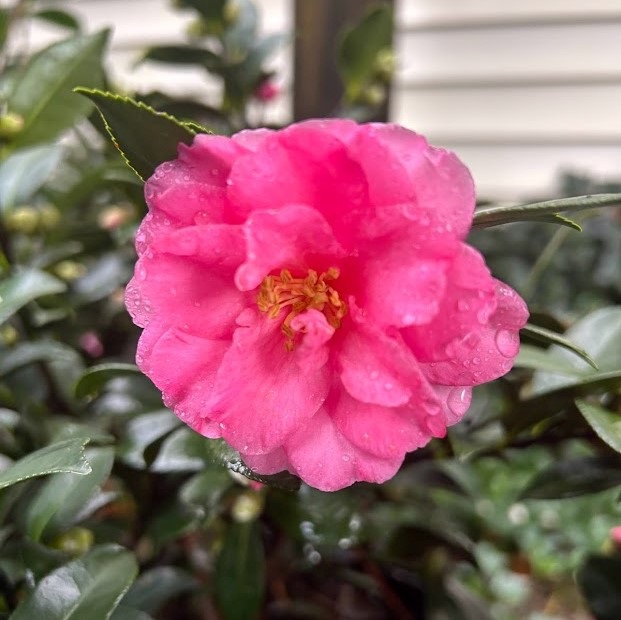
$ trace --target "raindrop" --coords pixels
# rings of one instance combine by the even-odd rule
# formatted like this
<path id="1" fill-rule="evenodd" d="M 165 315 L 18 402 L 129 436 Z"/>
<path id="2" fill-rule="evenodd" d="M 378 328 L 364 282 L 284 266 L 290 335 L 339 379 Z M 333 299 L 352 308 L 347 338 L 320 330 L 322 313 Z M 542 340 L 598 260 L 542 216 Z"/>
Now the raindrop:
<path id="1" fill-rule="evenodd" d="M 477 357 L 475 357 L 472 359 L 472 363 L 475 365 L 479 365 L 481 363 L 481 359 Z"/>
<path id="2" fill-rule="evenodd" d="M 349 462 L 351 457 L 349 455 L 345 454 L 343 455 L 342 456 L 342 460 L 345 462 Z"/>
<path id="3" fill-rule="evenodd" d="M 462 416 L 466 411 L 470 404 L 470 393 L 465 387 L 457 387 L 450 391 L 447 396 L 447 405 L 451 412 L 458 416 Z"/>
<path id="4" fill-rule="evenodd" d="M 519 338 L 517 333 L 506 330 L 500 330 L 496 333 L 495 340 L 496 346 L 498 350 L 504 357 L 513 358 L 517 353 L 519 349 Z"/>
<path id="5" fill-rule="evenodd" d="M 465 312 L 469 310 L 470 309 L 470 305 L 467 301 L 463 299 L 459 299 L 457 303 L 457 307 L 459 311 Z"/>

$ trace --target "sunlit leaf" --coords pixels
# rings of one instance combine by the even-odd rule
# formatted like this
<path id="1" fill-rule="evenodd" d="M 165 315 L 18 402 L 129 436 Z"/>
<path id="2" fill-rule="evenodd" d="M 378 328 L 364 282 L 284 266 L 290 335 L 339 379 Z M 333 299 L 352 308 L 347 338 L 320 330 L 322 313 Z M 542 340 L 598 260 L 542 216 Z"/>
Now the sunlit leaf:
<path id="1" fill-rule="evenodd" d="M 64 472 L 85 476 L 93 470 L 85 457 L 84 448 L 89 439 L 80 438 L 62 441 L 52 444 L 29 454 L 11 465 L 0 473 L 0 489 L 33 477 Z"/>

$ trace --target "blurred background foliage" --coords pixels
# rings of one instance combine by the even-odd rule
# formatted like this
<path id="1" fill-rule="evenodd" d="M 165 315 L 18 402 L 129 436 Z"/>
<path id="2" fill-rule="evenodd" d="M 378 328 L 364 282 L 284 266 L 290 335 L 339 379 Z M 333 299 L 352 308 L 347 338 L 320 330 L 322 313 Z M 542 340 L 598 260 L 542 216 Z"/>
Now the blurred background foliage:
<path id="1" fill-rule="evenodd" d="M 123 307 L 123 289 L 134 264 L 133 233 L 145 210 L 141 184 L 107 140 L 102 121 L 88 100 L 71 92 L 75 86 L 113 89 L 102 68 L 108 32 L 83 33 L 77 20 L 51 3 L 33 0 L 0 7 L 0 409 L 0 617 L 21 620 L 327 619 L 498 620 L 618 620 L 621 616 L 621 543 L 610 532 L 620 522 L 621 450 L 621 218 L 616 210 L 581 214 L 582 235 L 565 227 L 523 223 L 473 233 L 471 241 L 483 251 L 495 273 L 527 296 L 535 323 L 562 333 L 593 355 L 598 371 L 565 350 L 525 339 L 516 369 L 505 378 L 477 389 L 469 417 L 445 439 L 409 455 L 399 475 L 384 485 L 361 484 L 331 495 L 305 487 L 292 492 L 282 480 L 264 486 L 222 466 L 223 447 L 194 434 L 163 406 L 158 392 L 132 365 L 138 333 Z M 264 61 L 285 40 L 280 36 L 258 37 L 256 9 L 250 0 L 178 0 L 178 7 L 197 14 L 186 43 L 147 49 L 138 62 L 198 65 L 222 80 L 222 97 L 216 101 L 181 100 L 158 91 L 141 96 L 146 103 L 224 134 L 261 123 L 260 109 L 278 94 Z M 337 51 L 345 95 L 334 113 L 370 119 L 384 103 L 391 71 L 390 12 L 380 5 L 343 31 Z M 11 52 L 5 43 L 13 30 L 28 17 L 49 21 L 66 30 L 66 38 L 28 58 Z M 621 184 L 600 187 L 586 177 L 566 176 L 559 181 L 559 196 L 621 190 Z"/>

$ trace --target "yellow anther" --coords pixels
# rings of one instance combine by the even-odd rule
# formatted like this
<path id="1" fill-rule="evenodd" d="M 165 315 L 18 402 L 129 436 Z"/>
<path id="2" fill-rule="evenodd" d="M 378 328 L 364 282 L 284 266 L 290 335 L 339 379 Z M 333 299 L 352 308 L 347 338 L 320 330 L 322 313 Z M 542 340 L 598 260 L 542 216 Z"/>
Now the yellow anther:
<path id="1" fill-rule="evenodd" d="M 291 327 L 291 322 L 295 316 L 308 309 L 315 309 L 323 313 L 331 327 L 338 328 L 347 311 L 347 306 L 340 298 L 338 292 L 325 282 L 338 279 L 340 273 L 337 268 L 330 268 L 319 276 L 315 270 L 309 270 L 306 278 L 296 278 L 287 270 L 282 270 L 278 276 L 270 275 L 263 280 L 257 298 L 257 303 L 259 310 L 266 313 L 271 318 L 277 318 L 283 308 L 290 306 L 290 310 L 284 320 L 281 328 L 286 337 L 285 347 L 291 351 L 294 347 L 295 332 Z"/>

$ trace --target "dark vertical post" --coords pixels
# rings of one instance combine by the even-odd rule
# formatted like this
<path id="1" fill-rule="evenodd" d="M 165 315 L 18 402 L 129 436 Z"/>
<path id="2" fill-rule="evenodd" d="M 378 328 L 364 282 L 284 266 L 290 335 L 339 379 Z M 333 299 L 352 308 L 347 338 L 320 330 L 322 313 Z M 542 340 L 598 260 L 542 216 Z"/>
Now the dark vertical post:
<path id="1" fill-rule="evenodd" d="M 333 115 L 336 107 L 342 96 L 343 90 L 336 64 L 336 57 L 339 33 L 348 25 L 356 23 L 373 6 L 380 4 L 394 4 L 393 0 L 295 0 L 295 49 L 294 72 L 294 120 L 299 120 L 315 117 L 324 117 Z M 376 120 L 386 120 L 388 105 L 386 101 Z"/>

